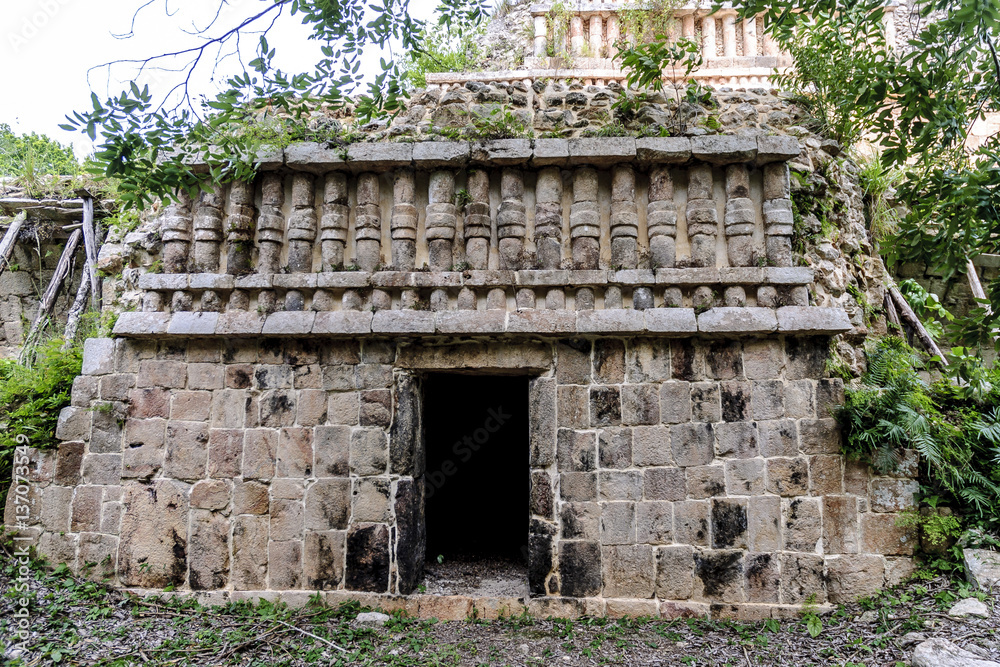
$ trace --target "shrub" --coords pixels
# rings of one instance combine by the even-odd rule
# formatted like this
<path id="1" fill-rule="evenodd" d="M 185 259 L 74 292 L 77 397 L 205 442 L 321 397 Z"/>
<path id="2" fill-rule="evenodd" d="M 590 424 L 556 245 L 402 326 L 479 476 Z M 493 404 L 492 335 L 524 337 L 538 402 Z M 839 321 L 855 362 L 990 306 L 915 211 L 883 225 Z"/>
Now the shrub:
<path id="1" fill-rule="evenodd" d="M 869 368 L 860 381 L 846 390 L 846 403 L 837 414 L 844 431 L 844 452 L 849 457 L 867 462 L 879 473 L 889 472 L 899 464 L 901 449 L 914 448 L 921 457 L 921 485 L 925 497 L 938 496 L 964 518 L 966 527 L 975 527 L 995 535 L 1000 534 L 1000 371 L 984 367 L 980 359 L 959 348 L 953 350 L 951 375 L 929 384 L 919 376 L 924 367 L 914 350 L 898 337 L 885 337 L 873 344 L 868 351 Z"/>
<path id="2" fill-rule="evenodd" d="M 11 479 L 13 451 L 25 437 L 30 446 L 45 449 L 54 448 L 58 443 L 55 433 L 59 412 L 70 403 L 70 394 L 74 379 L 80 373 L 82 362 L 82 345 L 74 345 L 66 350 L 62 349 L 62 338 L 53 338 L 38 348 L 33 362 L 24 364 L 11 359 L 0 360 L 0 506 L 4 506 Z"/>

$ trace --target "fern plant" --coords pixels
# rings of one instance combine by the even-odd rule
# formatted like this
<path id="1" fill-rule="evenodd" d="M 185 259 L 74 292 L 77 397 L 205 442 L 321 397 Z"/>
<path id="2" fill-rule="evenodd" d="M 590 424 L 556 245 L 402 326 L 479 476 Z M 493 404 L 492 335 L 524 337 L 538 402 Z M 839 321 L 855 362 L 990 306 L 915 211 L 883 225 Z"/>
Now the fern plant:
<path id="1" fill-rule="evenodd" d="M 984 367 L 980 360 L 977 368 L 970 370 L 972 356 L 961 350 L 961 363 L 951 363 L 954 375 L 928 385 L 919 375 L 924 366 L 918 355 L 900 338 L 886 336 L 869 347 L 867 372 L 847 390 L 845 404 L 836 414 L 844 431 L 844 453 L 850 458 L 867 462 L 879 474 L 889 473 L 898 466 L 903 448 L 916 450 L 922 462 L 921 481 L 925 493 L 944 497 L 954 509 L 965 516 L 968 522 L 995 534 L 1000 530 L 1000 392 L 996 388 L 1000 372 Z M 975 388 L 962 377 L 977 377 Z"/>

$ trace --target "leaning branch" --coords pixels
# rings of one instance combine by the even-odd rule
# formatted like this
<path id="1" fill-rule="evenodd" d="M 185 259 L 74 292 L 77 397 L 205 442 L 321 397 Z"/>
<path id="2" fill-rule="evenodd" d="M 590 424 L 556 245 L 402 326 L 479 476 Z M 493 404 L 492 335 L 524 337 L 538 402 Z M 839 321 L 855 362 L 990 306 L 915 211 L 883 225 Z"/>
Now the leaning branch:
<path id="1" fill-rule="evenodd" d="M 926 349 L 939 359 L 942 366 L 947 366 L 948 362 L 943 353 L 934 341 L 904 298 L 895 286 L 891 286 L 889 291 L 902 319 L 915 330 L 917 336 Z"/>

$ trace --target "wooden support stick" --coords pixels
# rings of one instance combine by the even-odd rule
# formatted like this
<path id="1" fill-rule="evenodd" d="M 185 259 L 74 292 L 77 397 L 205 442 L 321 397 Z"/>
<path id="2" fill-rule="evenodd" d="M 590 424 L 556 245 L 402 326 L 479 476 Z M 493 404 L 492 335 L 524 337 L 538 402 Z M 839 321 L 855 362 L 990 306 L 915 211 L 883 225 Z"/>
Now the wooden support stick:
<path id="1" fill-rule="evenodd" d="M 91 285 L 91 292 L 97 308 L 101 306 L 100 302 L 101 296 L 99 289 L 99 279 L 97 275 L 97 245 L 93 222 L 93 199 L 89 194 L 84 198 L 83 217 L 83 234 L 89 277 Z"/>
<path id="2" fill-rule="evenodd" d="M 888 288 L 892 298 L 899 310 L 900 317 L 915 330 L 917 336 L 928 351 L 933 355 L 938 357 L 941 361 L 942 366 L 947 366 L 948 363 L 941 350 L 933 340 L 912 309 L 895 286 Z"/>
<path id="3" fill-rule="evenodd" d="M 884 296 L 884 305 L 887 315 L 887 319 L 901 331 L 902 327 L 897 310 L 892 299 L 887 291 Z"/>
<path id="4" fill-rule="evenodd" d="M 72 345 L 77 333 L 82 315 L 86 309 L 91 286 L 88 276 L 89 270 L 89 266 L 85 265 L 82 270 L 80 283 L 72 306 L 68 314 L 66 328 L 65 327 L 63 350 L 69 349 Z"/>
<path id="5" fill-rule="evenodd" d="M 986 294 L 978 276 L 978 273 L 972 260 L 967 257 L 967 274 L 971 290 L 975 298 L 981 300 L 986 300 L 987 298 Z M 987 311 L 991 310 L 989 305 L 986 305 Z"/>
<path id="6" fill-rule="evenodd" d="M 52 278 L 43 295 L 38 312 L 27 337 L 21 355 L 22 359 L 31 359 L 31 350 L 34 346 L 44 324 L 54 307 L 59 290 L 69 272 L 73 257 L 77 250 L 82 236 L 81 230 L 75 230 L 69 238 L 57 265 Z"/>
<path id="7" fill-rule="evenodd" d="M 7 229 L 0 243 L 0 274 L 8 267 L 10 258 L 12 256 L 17 238 L 21 228 L 26 220 L 27 214 L 25 211 L 21 211 L 14 219 Z"/>

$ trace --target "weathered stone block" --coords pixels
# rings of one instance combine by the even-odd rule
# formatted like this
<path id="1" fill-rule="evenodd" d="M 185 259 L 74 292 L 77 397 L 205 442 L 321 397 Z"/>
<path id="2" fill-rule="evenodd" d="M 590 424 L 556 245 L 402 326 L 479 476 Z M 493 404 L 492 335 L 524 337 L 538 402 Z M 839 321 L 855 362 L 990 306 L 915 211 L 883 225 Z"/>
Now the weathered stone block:
<path id="1" fill-rule="evenodd" d="M 270 540 L 301 540 L 304 526 L 303 505 L 301 501 L 275 497 L 270 504 Z"/>
<path id="2" fill-rule="evenodd" d="M 758 441 L 756 424 L 752 422 L 736 422 L 732 423 L 721 423 L 714 427 L 717 438 L 716 449 L 717 454 L 721 457 L 746 459 L 758 456 Z"/>
<path id="3" fill-rule="evenodd" d="M 85 339 L 81 371 L 81 375 L 106 375 L 114 372 L 114 340 L 110 338 L 91 338 L 86 340 Z"/>
<path id="4" fill-rule="evenodd" d="M 701 499 L 725 495 L 726 491 L 725 467 L 721 465 L 711 466 L 690 466 L 685 469 L 687 494 L 691 499 Z"/>
<path id="5" fill-rule="evenodd" d="M 694 571 L 695 575 L 692 598 L 713 600 L 723 602 L 742 602 L 744 597 L 744 573 L 743 552 L 738 550 L 704 550 L 696 553 L 694 557 L 695 565 Z"/>
<path id="6" fill-rule="evenodd" d="M 779 341 L 771 339 L 760 339 L 745 342 L 743 346 L 743 360 L 744 370 L 747 378 L 753 380 L 775 379 L 780 378 L 784 365 L 784 349 Z"/>
<path id="7" fill-rule="evenodd" d="M 644 497 L 648 500 L 665 500 L 672 501 L 686 499 L 686 493 L 684 469 L 673 467 L 657 467 L 645 469 L 643 477 L 644 481 Z"/>
<path id="8" fill-rule="evenodd" d="M 748 499 L 748 549 L 752 552 L 767 552 L 780 550 L 782 545 L 781 534 L 781 499 L 775 496 L 758 496 Z"/>
<path id="9" fill-rule="evenodd" d="M 568 429 L 559 429 L 557 436 L 558 462 L 560 471 L 569 471 L 584 472 L 594 470 L 596 466 L 596 434 L 592 432 L 576 431 Z"/>
<path id="10" fill-rule="evenodd" d="M 559 427 L 584 429 L 590 426 L 590 408 L 588 387 L 579 385 L 565 385 L 558 387 L 557 412 L 557 419 Z"/>
<path id="11" fill-rule="evenodd" d="M 680 466 L 692 466 L 708 464 L 714 457 L 714 430 L 712 425 L 703 423 L 688 423 L 670 426 L 671 438 L 671 446 L 674 462 Z"/>
<path id="12" fill-rule="evenodd" d="M 632 466 L 633 450 L 633 433 L 631 428 L 608 428 L 600 430 L 599 437 L 599 459 L 601 468 L 624 469 Z"/>
<path id="13" fill-rule="evenodd" d="M 372 592 L 387 592 L 389 585 L 390 564 L 389 545 L 389 530 L 384 524 L 353 524 L 347 534 L 346 547 L 345 587 L 349 590 Z"/>
<path id="14" fill-rule="evenodd" d="M 214 590 L 226 587 L 229 578 L 230 562 L 230 547 L 229 543 L 230 523 L 229 519 L 217 513 L 204 511 L 192 511 L 191 523 L 189 585 L 194 590 Z"/>
<path id="15" fill-rule="evenodd" d="M 209 432 L 208 424 L 201 422 L 171 421 L 167 422 L 165 441 L 166 447 L 163 469 L 165 475 L 176 479 L 195 480 L 203 478 L 206 474 Z"/>
<path id="16" fill-rule="evenodd" d="M 636 340 L 628 345 L 626 351 L 626 369 L 627 381 L 631 383 L 656 382 L 662 382 L 670 379 L 670 348 L 668 340 L 660 339 L 651 339 L 649 340 Z"/>
<path id="17" fill-rule="evenodd" d="M 663 501 L 637 502 L 636 509 L 636 542 L 644 544 L 670 544 L 673 540 L 673 503 Z"/>
<path id="18" fill-rule="evenodd" d="M 157 480 L 148 484 L 129 481 L 123 487 L 123 510 L 119 556 L 119 576 L 123 584 L 147 588 L 162 588 L 168 585 L 180 586 L 185 581 L 187 570 L 188 503 L 181 485 L 169 480 Z"/>
<path id="19" fill-rule="evenodd" d="M 604 596 L 611 597 L 637 598 L 641 599 L 653 597 L 655 589 L 655 570 L 652 546 L 641 545 L 627 545 L 607 546 L 602 548 L 603 575 L 604 581 Z"/>
<path id="20" fill-rule="evenodd" d="M 786 497 L 800 496 L 808 494 L 809 484 L 808 460 L 801 458 L 767 458 L 767 492 Z"/>
<path id="21" fill-rule="evenodd" d="M 93 581 L 107 581 L 114 578 L 117 566 L 119 539 L 115 536 L 92 533 L 85 533 L 79 536 L 79 574 Z M 70 540 L 75 540 L 76 536 L 67 536 L 63 539 Z M 69 560 L 71 565 L 73 561 L 72 554 Z"/>
<path id="22" fill-rule="evenodd" d="M 320 478 L 307 490 L 305 500 L 305 529 L 313 531 L 323 531 L 347 528 L 351 502 L 351 480 L 345 477 L 339 478 Z"/>
<path id="23" fill-rule="evenodd" d="M 388 444 L 385 432 L 381 429 L 373 428 L 359 428 L 352 432 L 350 451 L 350 469 L 352 473 L 360 475 L 372 475 L 383 474 L 387 471 L 388 459 Z"/>
<path id="24" fill-rule="evenodd" d="M 701 422 L 721 422 L 721 402 L 719 385 L 715 383 L 703 383 L 691 384 L 692 421 Z"/>
<path id="25" fill-rule="evenodd" d="M 388 478 L 380 477 L 367 477 L 354 480 L 351 501 L 351 517 L 352 523 L 361 522 L 387 522 L 391 520 L 390 509 L 390 501 L 391 485 Z"/>
<path id="26" fill-rule="evenodd" d="M 592 343 L 585 339 L 574 339 L 559 342 L 556 347 L 557 354 L 556 367 L 556 381 L 560 384 L 568 384 L 587 385 L 591 383 L 591 359 Z"/>
<path id="27" fill-rule="evenodd" d="M 819 546 L 819 542 L 822 537 L 822 522 L 819 498 L 799 498 L 782 501 L 783 530 L 784 546 L 787 551 L 794 551 L 817 553 Z"/>
<path id="28" fill-rule="evenodd" d="M 550 378 L 535 378 L 529 384 L 529 428 L 530 466 L 535 467 L 547 467 L 555 461 L 556 428 L 556 385 L 554 380 Z M 589 356 L 587 362 L 587 374 L 589 377 Z M 560 363 L 564 357 L 560 356 Z"/>
<path id="29" fill-rule="evenodd" d="M 635 544 L 635 504 L 631 502 L 610 502 L 602 505 L 601 520 L 601 544 Z"/>
<path id="30" fill-rule="evenodd" d="M 917 536 L 912 528 L 901 527 L 896 525 L 897 515 L 888 513 L 862 513 L 861 518 L 861 543 L 860 552 L 867 553 L 908 556 L 912 555 L 917 541 Z"/>
<path id="31" fill-rule="evenodd" d="M 84 457 L 82 469 L 82 476 L 84 484 L 101 485 L 116 485 L 120 483 L 122 470 L 122 454 L 88 454 Z"/>
<path id="32" fill-rule="evenodd" d="M 257 481 L 238 481 L 234 483 L 232 511 L 234 515 L 246 514 L 257 515 L 269 515 L 270 503 L 267 486 Z"/>
<path id="33" fill-rule="evenodd" d="M 825 495 L 823 499 L 823 509 L 824 515 L 823 526 L 824 546 L 823 553 L 828 554 L 846 554 L 857 553 L 860 542 L 857 497 L 848 495 Z"/>
<path id="34" fill-rule="evenodd" d="M 208 510 L 220 510 L 224 509 L 228 506 L 230 497 L 230 490 L 228 485 L 223 480 L 203 480 L 196 483 L 191 490 L 190 503 L 192 508 Z"/>
<path id="35" fill-rule="evenodd" d="M 758 495 L 763 493 L 765 489 L 764 470 L 764 461 L 760 459 L 747 459 L 743 460 L 727 460 L 725 465 L 726 475 L 726 487 L 728 495 Z"/>
<path id="36" fill-rule="evenodd" d="M 244 434 L 243 459 L 242 472 L 244 479 L 270 480 L 274 476 L 279 438 L 279 431 L 272 429 L 248 429 Z"/>
<path id="37" fill-rule="evenodd" d="M 572 597 L 588 597 L 600 594 L 602 583 L 602 552 L 599 544 L 591 541 L 562 541 L 559 548 L 559 566 L 560 592 L 564 595 Z"/>
<path id="38" fill-rule="evenodd" d="M 817 495 L 838 494 L 843 493 L 842 456 L 818 455 L 809 457 L 810 483 L 811 495 Z"/>
<path id="39" fill-rule="evenodd" d="M 708 547 L 709 543 L 710 530 L 709 526 L 710 516 L 710 505 L 708 501 L 699 500 L 675 502 L 674 506 L 674 538 L 677 543 Z"/>
<path id="40" fill-rule="evenodd" d="M 919 483 L 914 480 L 892 479 L 877 478 L 872 480 L 870 485 L 871 491 L 869 496 L 871 505 L 871 512 L 899 512 L 916 507 L 915 495 L 919 492 Z"/>
<path id="41" fill-rule="evenodd" d="M 836 420 L 827 418 L 828 419 L 804 419 L 799 421 L 800 446 L 803 453 L 808 454 L 836 454 L 840 452 L 841 435 L 839 425 Z"/>
<path id="42" fill-rule="evenodd" d="M 315 474 L 320 477 L 348 476 L 349 468 L 349 461 L 351 437 L 351 428 L 347 426 L 319 426 L 314 429 L 314 440 Z"/>
<path id="43" fill-rule="evenodd" d="M 581 472 L 568 472 L 560 474 L 560 493 L 562 500 L 569 502 L 574 502 L 597 501 L 597 474 L 592 472 L 587 473 Z"/>
<path id="44" fill-rule="evenodd" d="M 305 587 L 309 589 L 318 590 L 336 589 L 343 578 L 343 572 L 344 552 L 346 540 L 346 532 L 341 531 L 306 532 L 304 543 L 303 562 L 303 572 L 305 579 Z"/>
<path id="45" fill-rule="evenodd" d="M 313 431 L 309 428 L 281 428 L 279 434 L 276 462 L 276 477 L 305 478 L 312 476 L 313 453 Z"/>
<path id="46" fill-rule="evenodd" d="M 233 554 L 232 577 L 234 590 L 261 590 L 267 588 L 268 550 L 268 516 L 239 516 L 233 519 Z"/>
<path id="47" fill-rule="evenodd" d="M 327 418 L 329 423 L 341 425 L 357 425 L 360 421 L 360 392 L 347 391 L 330 393 L 327 406 Z"/>
<path id="48" fill-rule="evenodd" d="M 761 455 L 765 457 L 788 456 L 797 456 L 799 452 L 799 443 L 796 422 L 792 420 L 778 420 L 774 421 L 765 421 L 757 422 L 759 447 Z"/>
<path id="49" fill-rule="evenodd" d="M 673 456 L 671 446 L 671 429 L 677 427 L 661 426 L 640 426 L 633 429 L 633 444 L 632 448 L 634 465 L 642 467 L 649 466 L 666 466 L 673 465 Z"/>
<path id="50" fill-rule="evenodd" d="M 748 421 L 751 417 L 750 410 L 751 388 L 749 383 L 736 381 L 725 381 L 720 383 L 720 394 L 722 419 L 727 422 Z"/>
<path id="51" fill-rule="evenodd" d="M 270 589 L 281 590 L 294 590 L 302 587 L 302 540 L 275 541 L 272 539 L 268 544 L 268 564 L 269 574 L 268 581 Z"/>
<path id="52" fill-rule="evenodd" d="M 779 585 L 780 579 L 779 558 L 777 554 L 765 553 L 748 554 L 745 561 L 746 593 L 746 598 L 749 602 L 764 603 L 779 603 Z"/>
<path id="53" fill-rule="evenodd" d="M 816 603 L 826 603 L 826 594 L 823 556 L 808 554 L 783 554 L 781 561 L 781 601 L 786 604 L 800 604 L 810 599 Z"/>
<path id="54" fill-rule="evenodd" d="M 690 421 L 692 416 L 691 385 L 687 382 L 679 381 L 663 382 L 660 388 L 660 413 L 663 423 L 675 424 Z"/>

